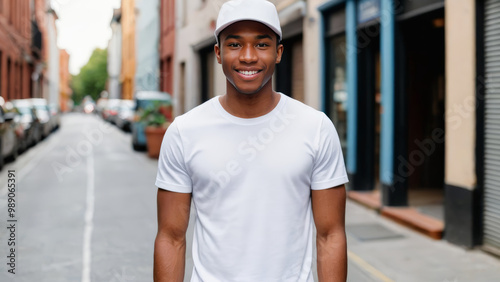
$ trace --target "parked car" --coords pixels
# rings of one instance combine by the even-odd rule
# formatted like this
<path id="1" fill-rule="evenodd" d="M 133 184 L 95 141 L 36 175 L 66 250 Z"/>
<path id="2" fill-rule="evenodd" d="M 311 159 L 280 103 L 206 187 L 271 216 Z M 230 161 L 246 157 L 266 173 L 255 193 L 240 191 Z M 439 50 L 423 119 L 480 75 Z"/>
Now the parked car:
<path id="1" fill-rule="evenodd" d="M 132 124 L 132 143 L 133 149 L 137 151 L 146 149 L 146 145 L 145 126 L 144 122 L 140 122 L 140 116 L 148 107 L 152 107 L 158 103 L 169 105 L 171 105 L 172 101 L 171 95 L 165 92 L 153 91 L 140 91 L 135 94 L 135 100 L 136 104 L 135 111 L 135 116 L 134 120 Z"/>
<path id="2" fill-rule="evenodd" d="M 42 126 L 43 130 L 42 131 L 42 138 L 46 138 L 52 131 L 53 127 L 50 118 L 51 118 L 51 114 L 48 105 L 47 100 L 42 98 L 34 98 L 30 99 L 35 109 L 35 112 L 39 121 Z"/>
<path id="3" fill-rule="evenodd" d="M 29 99 L 21 99 L 17 100 L 12 100 L 13 105 L 16 110 L 20 115 L 20 122 L 24 132 L 24 138 L 21 146 L 23 151 L 29 147 L 34 145 L 39 142 L 42 138 L 43 132 L 43 127 L 39 121 L 32 103 Z"/>
<path id="4" fill-rule="evenodd" d="M 120 103 L 121 100 L 119 99 L 108 99 L 104 108 L 102 116 L 104 120 L 108 121 L 109 122 L 113 122 L 114 116 L 116 116 L 118 112 L 118 110 Z"/>
<path id="5" fill-rule="evenodd" d="M 17 113 L 14 111 L 6 112 L 3 107 L 0 107 L 0 170 L 3 166 L 4 160 L 10 157 L 13 161 L 16 159 L 20 150 L 21 139 L 23 138 L 23 131 L 20 124 L 16 119 Z"/>
<path id="6" fill-rule="evenodd" d="M 96 107 L 95 112 L 104 119 L 103 113 L 107 103 L 108 99 L 103 98 L 99 98 L 101 99 L 97 100 Z"/>
<path id="7" fill-rule="evenodd" d="M 60 126 L 60 120 L 61 112 L 59 107 L 55 104 L 49 104 L 48 106 L 49 108 L 50 116 L 50 120 L 52 127 L 52 131 L 57 130 Z"/>
<path id="8" fill-rule="evenodd" d="M 134 100 L 121 100 L 119 106 L 117 115 L 114 117 L 113 121 L 116 125 L 116 126 L 125 131 L 131 131 L 131 124 L 133 121 L 135 114 L 134 110 L 135 110 L 136 105 Z"/>

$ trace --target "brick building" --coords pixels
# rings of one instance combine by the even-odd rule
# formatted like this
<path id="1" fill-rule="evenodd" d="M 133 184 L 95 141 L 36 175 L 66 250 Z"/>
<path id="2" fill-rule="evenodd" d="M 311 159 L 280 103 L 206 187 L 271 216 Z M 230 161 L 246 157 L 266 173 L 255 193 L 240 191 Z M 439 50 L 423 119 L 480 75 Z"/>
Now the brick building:
<path id="1" fill-rule="evenodd" d="M 60 52 L 59 64 L 60 62 L 59 71 L 60 75 L 59 86 L 60 95 L 59 100 L 59 106 L 63 112 L 70 110 L 72 89 L 69 86 L 70 81 L 69 64 L 69 59 L 70 57 L 66 50 L 62 49 Z"/>
<path id="2" fill-rule="evenodd" d="M 33 59 L 32 66 L 33 64 L 32 77 L 32 96 L 39 98 L 44 97 L 44 93 L 47 92 L 46 82 L 46 67 L 44 63 L 47 61 L 48 55 L 48 48 L 46 18 L 46 13 L 47 7 L 46 0 L 34 0 L 34 7 L 31 7 L 31 13 L 32 41 L 31 50 Z"/>
<path id="3" fill-rule="evenodd" d="M 173 68 L 173 64 L 175 41 L 175 0 L 161 0 L 161 4 L 160 17 L 161 21 L 160 52 L 160 90 L 172 94 L 173 92 L 173 76 L 174 72 Z"/>
<path id="4" fill-rule="evenodd" d="M 122 99 L 132 99 L 135 87 L 134 80 L 136 66 L 135 29 L 135 0 L 121 0 L 121 9 L 122 13 L 121 17 L 122 35 L 122 64 L 121 71 L 122 93 Z"/>
<path id="5" fill-rule="evenodd" d="M 30 0 L 20 0 L 14 1 L 0 0 L 0 95 L 6 100 L 22 98 L 27 98 L 31 96 L 31 86 L 30 79 L 32 70 L 31 43 Z"/>

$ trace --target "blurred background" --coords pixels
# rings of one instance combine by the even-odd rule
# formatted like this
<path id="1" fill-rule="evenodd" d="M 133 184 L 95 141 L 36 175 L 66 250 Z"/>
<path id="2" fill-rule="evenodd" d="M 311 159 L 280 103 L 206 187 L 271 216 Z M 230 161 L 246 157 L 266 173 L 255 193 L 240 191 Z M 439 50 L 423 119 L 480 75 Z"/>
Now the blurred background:
<path id="1" fill-rule="evenodd" d="M 284 53 L 273 78 L 274 89 L 328 114 L 335 125 L 340 139 L 349 176 L 346 222 L 349 245 L 349 281 L 497 281 L 500 276 L 500 86 L 500 0 L 274 0 L 282 24 Z M 0 220 L 17 219 L 15 233 L 15 265 L 9 265 L 11 231 L 0 228 L 1 281 L 151 281 L 153 245 L 156 229 L 156 190 L 154 186 L 159 148 L 164 132 L 173 119 L 215 96 L 225 94 L 226 80 L 214 54 L 214 32 L 217 14 L 224 0 L 0 0 L 0 169 Z M 13 218 L 8 209 L 9 198 L 16 198 L 16 208 Z M 16 192 L 11 195 L 6 184 L 15 178 Z M 192 261 L 189 253 L 185 280 L 189 281 Z M 15 266 L 16 273 L 7 272 Z"/>

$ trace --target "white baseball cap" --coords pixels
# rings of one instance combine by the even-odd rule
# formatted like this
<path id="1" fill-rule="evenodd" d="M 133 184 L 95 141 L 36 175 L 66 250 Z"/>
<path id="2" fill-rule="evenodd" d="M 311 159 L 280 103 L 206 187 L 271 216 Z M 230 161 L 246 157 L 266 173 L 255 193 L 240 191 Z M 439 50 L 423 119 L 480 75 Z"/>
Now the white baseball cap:
<path id="1" fill-rule="evenodd" d="M 218 44 L 218 36 L 225 28 L 232 24 L 240 21 L 249 20 L 259 22 L 267 26 L 279 36 L 280 42 L 282 38 L 282 33 L 280 25 L 278 13 L 274 4 L 266 0 L 231 0 L 224 3 L 219 12 L 217 20 L 216 27 L 214 34 Z"/>

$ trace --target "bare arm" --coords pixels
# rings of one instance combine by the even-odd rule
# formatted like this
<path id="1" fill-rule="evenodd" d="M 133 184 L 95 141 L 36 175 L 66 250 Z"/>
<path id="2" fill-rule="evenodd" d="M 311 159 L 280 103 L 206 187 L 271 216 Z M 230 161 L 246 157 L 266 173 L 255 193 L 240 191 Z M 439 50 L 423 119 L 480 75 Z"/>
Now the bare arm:
<path id="1" fill-rule="evenodd" d="M 333 188 L 322 190 L 312 190 L 312 206 L 314 219 L 317 231 L 317 258 L 318 278 L 320 282 L 346 281 L 347 277 L 347 248 L 345 230 L 345 207 L 346 197 L 345 186 L 341 185 Z"/>
<path id="2" fill-rule="evenodd" d="M 182 282 L 184 278 L 186 243 L 186 232 L 188 225 L 190 212 L 191 198 L 191 193 L 179 193 L 167 191 L 168 190 L 158 189 L 157 201 L 158 217 L 158 231 L 155 242 L 154 251 L 154 282 Z"/>

